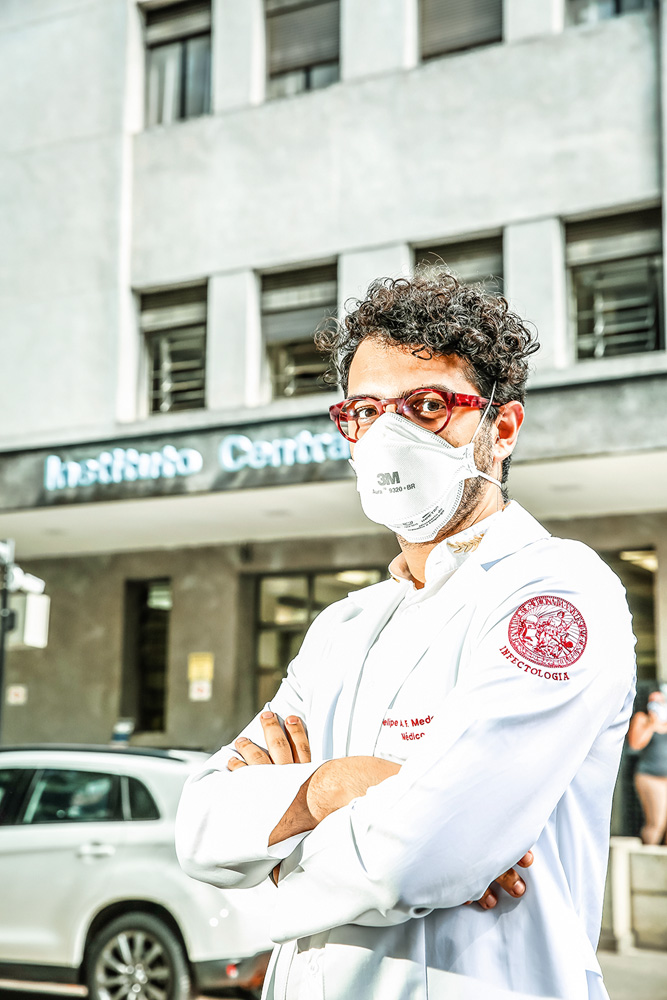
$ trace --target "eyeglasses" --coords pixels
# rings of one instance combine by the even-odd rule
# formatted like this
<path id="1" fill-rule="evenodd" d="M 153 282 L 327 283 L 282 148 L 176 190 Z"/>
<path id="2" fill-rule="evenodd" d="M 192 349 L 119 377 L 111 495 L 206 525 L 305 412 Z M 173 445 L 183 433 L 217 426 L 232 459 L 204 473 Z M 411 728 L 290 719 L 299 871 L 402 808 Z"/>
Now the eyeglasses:
<path id="1" fill-rule="evenodd" d="M 410 393 L 404 397 L 381 399 L 365 396 L 355 396 L 333 405 L 329 409 L 330 417 L 336 424 L 341 434 L 350 442 L 356 442 L 385 410 L 388 405 L 395 404 L 396 412 L 417 424 L 435 433 L 442 431 L 450 421 L 454 407 L 468 407 L 483 410 L 489 403 L 488 399 L 473 395 L 460 394 L 429 387 L 424 387 Z"/>

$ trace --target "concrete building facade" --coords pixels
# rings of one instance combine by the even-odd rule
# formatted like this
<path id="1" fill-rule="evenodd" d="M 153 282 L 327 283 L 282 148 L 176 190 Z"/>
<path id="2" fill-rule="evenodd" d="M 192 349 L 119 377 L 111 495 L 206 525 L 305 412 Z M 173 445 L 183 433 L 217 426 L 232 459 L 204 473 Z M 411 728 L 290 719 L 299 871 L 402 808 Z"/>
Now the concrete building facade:
<path id="1" fill-rule="evenodd" d="M 316 608 L 381 574 L 396 550 L 396 540 L 363 518 L 344 450 L 325 414 L 339 392 L 315 391 L 281 326 L 331 298 L 340 307 L 376 277 L 407 274 L 420 254 L 435 252 L 454 267 L 495 247 L 505 296 L 541 334 L 525 424 L 511 479 L 511 493 L 557 534 L 580 538 L 603 553 L 626 580 L 639 624 L 641 675 L 647 686 L 667 679 L 667 356 L 662 319 L 665 162 L 665 4 L 569 0 L 479 2 L 479 18 L 494 6 L 495 23 L 459 25 L 463 42 L 424 56 L 456 5 L 427 0 L 214 0 L 209 4 L 124 0 L 8 0 L 0 8 L 0 73 L 9 101 L 3 119 L 0 297 L 3 385 L 0 466 L 0 538 L 16 538 L 19 563 L 45 580 L 53 602 L 49 648 L 9 651 L 7 685 L 26 692 L 5 708 L 3 740 L 107 740 L 118 716 L 135 715 L 139 698 L 162 700 L 137 727 L 134 742 L 213 747 L 232 732 L 271 688 Z M 272 73 L 290 57 L 289 45 L 277 53 L 281 18 L 315 10 L 320 19 L 315 64 Z M 166 388 L 163 330 L 187 329 L 187 350 L 197 353 L 196 405 Z M 168 70 L 175 62 L 211 73 L 197 115 L 166 113 Z M 146 642 L 163 665 L 141 695 L 141 662 Z M 191 53 L 173 25 L 180 17 L 203 42 Z M 276 389 L 280 363 L 295 371 L 289 392 Z"/>

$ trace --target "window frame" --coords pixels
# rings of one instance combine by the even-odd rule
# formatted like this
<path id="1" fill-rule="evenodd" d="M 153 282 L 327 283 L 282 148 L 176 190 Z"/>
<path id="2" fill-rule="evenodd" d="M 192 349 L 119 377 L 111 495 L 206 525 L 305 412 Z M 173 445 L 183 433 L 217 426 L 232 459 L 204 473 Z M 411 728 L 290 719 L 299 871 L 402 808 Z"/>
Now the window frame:
<path id="1" fill-rule="evenodd" d="M 140 399 L 139 411 L 148 419 L 185 412 L 199 411 L 208 409 L 209 293 L 209 283 L 206 279 L 186 284 L 136 290 L 139 334 L 141 338 L 143 395 Z M 155 348 L 170 338 L 187 337 L 189 331 L 195 331 L 201 328 L 201 351 L 196 371 L 200 371 L 199 387 L 186 391 L 200 393 L 200 400 L 180 406 L 179 383 L 172 383 L 171 391 L 174 397 L 167 408 L 163 408 L 155 385 L 159 378 L 159 367 L 154 362 Z M 172 305 L 165 304 L 151 307 L 151 300 L 172 296 L 176 300 Z M 177 302 L 179 292 L 183 293 L 183 302 Z M 180 309 L 182 313 L 180 320 L 176 315 Z M 167 317 L 170 311 L 173 315 L 171 320 Z"/>
<path id="2" fill-rule="evenodd" d="M 323 379 L 330 365 L 314 346 L 314 336 L 317 329 L 338 313 L 339 279 L 339 264 L 336 260 L 303 264 L 258 273 L 261 337 L 268 374 L 271 401 L 311 396 L 333 391 L 335 387 L 326 384 Z M 311 367 L 318 370 L 310 373 L 312 384 L 308 381 L 301 392 L 298 385 L 291 392 L 285 391 L 290 384 L 285 375 L 289 365 L 289 357 L 295 350 L 306 345 L 313 354 L 312 362 L 305 361 L 302 365 L 295 364 L 291 377 L 292 383 L 301 375 L 309 372 L 299 370 Z M 290 316 L 294 314 L 304 316 L 309 313 L 313 325 L 308 321 L 309 334 L 305 336 L 284 336 L 273 317 Z M 297 301 L 270 306 L 266 304 L 267 296 L 275 295 L 280 303 L 280 293 L 297 292 L 304 289 L 302 304 Z M 333 285 L 333 289 L 322 293 L 320 300 L 308 301 L 308 289 L 319 286 L 323 289 Z M 305 279 L 299 283 L 298 277 L 301 273 Z M 275 281 L 276 287 L 270 287 Z M 272 325 L 278 328 L 271 330 Z"/>
<path id="3" fill-rule="evenodd" d="M 178 25 L 178 9 L 182 4 L 163 3 L 159 5 L 143 8 L 144 31 L 144 62 L 145 84 L 144 104 L 145 128 L 169 127 L 179 123 L 208 115 L 212 112 L 213 53 L 212 38 L 212 3 L 208 3 L 208 18 L 205 13 L 200 22 L 208 20 L 208 27 L 195 25 L 189 29 L 185 26 L 179 31 L 177 27 L 169 29 L 169 18 L 165 18 L 163 31 L 158 33 L 161 37 L 150 40 L 151 31 L 150 18 L 152 13 L 163 10 L 167 12 L 172 8 L 176 9 L 172 17 Z M 150 121 L 151 94 L 151 54 L 158 49 L 175 44 L 179 45 L 178 54 L 178 111 L 173 121 Z M 186 115 L 188 96 L 188 64 L 191 57 L 188 44 L 194 39 L 209 38 L 208 57 L 208 67 L 205 108 L 201 113 Z"/>
<path id="4" fill-rule="evenodd" d="M 600 365 L 633 364 L 639 358 L 656 358 L 666 353 L 664 283 L 665 278 L 663 244 L 664 236 L 660 205 L 630 211 L 619 211 L 577 220 L 564 220 L 564 241 L 568 327 L 567 336 L 569 362 L 572 367 L 580 370 L 585 366 L 591 366 L 591 370 L 600 371 Z M 625 351 L 609 354 L 604 352 L 599 356 L 579 357 L 579 315 L 576 282 L 577 273 L 589 269 L 609 267 L 615 268 L 624 264 L 631 266 L 634 261 L 645 261 L 648 268 L 654 267 L 657 271 L 655 290 L 657 298 L 656 315 L 656 344 L 647 350 Z M 577 227 L 581 230 L 590 227 L 592 235 L 575 238 Z M 651 222 L 651 215 L 657 221 L 657 236 Z M 600 225 L 600 234 L 596 236 L 593 232 L 596 225 Z M 632 219 L 637 219 L 637 224 L 632 226 Z M 606 224 L 609 233 L 603 233 Z"/>
<path id="5" fill-rule="evenodd" d="M 326 88 L 340 81 L 341 44 L 340 0 L 284 0 L 280 2 L 273 1 L 275 8 L 271 9 L 272 0 L 264 0 L 265 54 L 265 97 L 268 101 L 284 99 Z M 336 57 L 303 63 L 276 72 L 271 70 L 272 61 L 269 22 L 282 16 L 328 4 L 336 6 L 338 22 Z M 279 93 L 279 82 L 298 74 L 302 76 L 302 84 L 291 93 Z M 324 84 L 318 85 L 314 83 L 314 72 L 327 67 L 336 67 L 335 77 Z"/>
<path id="6" fill-rule="evenodd" d="M 315 607 L 314 594 L 316 578 L 320 576 L 330 576 L 346 572 L 379 573 L 378 584 L 390 578 L 386 564 L 357 566 L 296 569 L 243 574 L 251 580 L 253 605 L 252 680 L 252 687 L 251 691 L 252 703 L 256 710 L 260 710 L 258 699 L 260 675 L 270 676 L 277 673 L 278 668 L 272 669 L 262 669 L 259 664 L 259 645 L 261 632 L 277 631 L 287 634 L 298 634 L 303 633 L 304 637 L 314 620 L 328 605 L 318 611 Z M 307 582 L 306 614 L 305 621 L 297 626 L 288 624 L 283 625 L 261 621 L 261 585 L 263 580 L 281 578 L 305 578 Z M 282 676 L 286 676 L 287 664 Z"/>
<path id="7" fill-rule="evenodd" d="M 36 770 L 35 766 L 0 766 L 0 771 L 10 771 L 17 772 L 19 776 L 15 787 L 10 794 L 7 809 L 7 819 L 2 805 L 4 798 L 0 801 L 0 828 L 19 825 L 21 815 L 27 804 L 27 798 L 29 791 L 32 787 Z"/>
<path id="8" fill-rule="evenodd" d="M 35 769 L 30 783 L 25 792 L 22 806 L 14 823 L 25 828 L 32 827 L 37 828 L 51 826 L 68 826 L 75 825 L 85 826 L 96 823 L 120 823 L 124 821 L 120 775 L 114 772 L 94 770 L 83 767 L 58 764 L 43 765 Z M 114 809 L 115 815 L 109 818 L 73 819 L 55 819 L 50 821 L 40 822 L 26 821 L 26 814 L 34 793 L 39 782 L 47 772 L 55 771 L 67 773 L 76 772 L 112 778 L 111 792 L 115 792 Z"/>

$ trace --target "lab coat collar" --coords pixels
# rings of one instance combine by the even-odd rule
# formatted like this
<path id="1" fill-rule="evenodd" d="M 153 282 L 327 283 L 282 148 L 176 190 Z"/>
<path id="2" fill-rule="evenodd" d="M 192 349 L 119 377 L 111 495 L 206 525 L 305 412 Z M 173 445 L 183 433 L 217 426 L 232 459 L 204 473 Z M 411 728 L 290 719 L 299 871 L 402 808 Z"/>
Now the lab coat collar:
<path id="1" fill-rule="evenodd" d="M 499 518 L 492 523 L 474 555 L 485 571 L 501 559 L 516 552 L 535 541 L 550 537 L 550 532 L 526 511 L 520 504 L 512 500 Z"/>
<path id="2" fill-rule="evenodd" d="M 455 578 L 459 577 L 465 567 L 472 564 L 481 566 L 485 571 L 501 559 L 515 552 L 536 540 L 550 537 L 550 533 L 518 503 L 512 500 L 499 517 L 493 516 L 481 542 L 477 549 L 469 554 L 464 564 L 457 572 Z M 413 585 L 408 577 L 393 577 L 392 579 L 349 594 L 349 599 L 361 609 L 365 610 L 376 606 L 379 608 L 392 599 L 396 588 L 400 586 L 402 594 L 411 589 Z"/>

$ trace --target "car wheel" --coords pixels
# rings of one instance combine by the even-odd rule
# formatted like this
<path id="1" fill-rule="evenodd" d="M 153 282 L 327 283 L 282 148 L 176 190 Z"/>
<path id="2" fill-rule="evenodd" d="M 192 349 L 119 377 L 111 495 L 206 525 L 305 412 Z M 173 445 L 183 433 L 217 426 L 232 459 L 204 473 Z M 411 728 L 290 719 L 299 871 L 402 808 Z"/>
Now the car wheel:
<path id="1" fill-rule="evenodd" d="M 186 956 L 181 942 L 165 922 L 149 913 L 136 912 L 125 914 L 111 921 L 92 940 L 85 957 L 85 978 L 90 1000 L 187 1000 L 191 996 L 192 980 Z"/>

